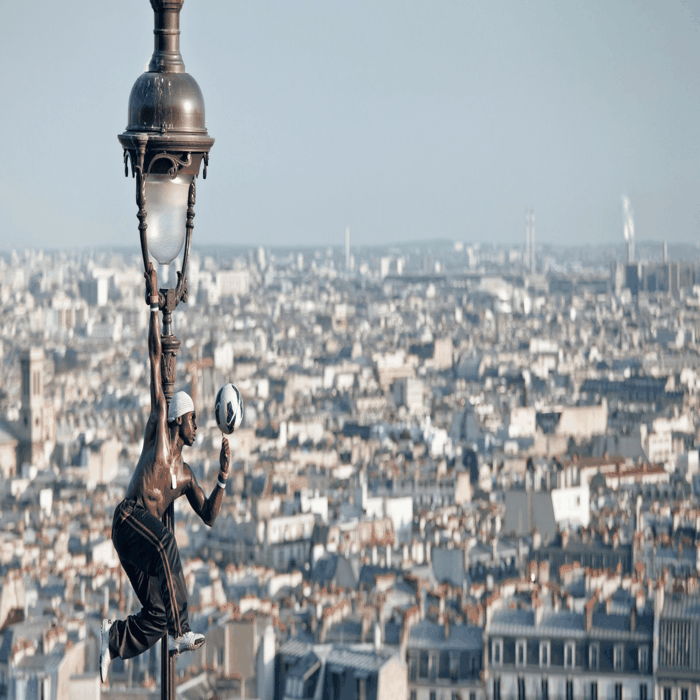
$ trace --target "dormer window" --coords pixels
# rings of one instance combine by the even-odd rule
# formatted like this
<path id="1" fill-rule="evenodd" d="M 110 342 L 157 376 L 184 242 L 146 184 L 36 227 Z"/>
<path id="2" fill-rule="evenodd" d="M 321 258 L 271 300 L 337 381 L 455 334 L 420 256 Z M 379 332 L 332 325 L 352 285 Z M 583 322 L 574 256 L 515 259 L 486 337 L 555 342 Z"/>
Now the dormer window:
<path id="1" fill-rule="evenodd" d="M 498 666 L 502 665 L 503 653 L 503 639 L 493 639 L 491 643 L 491 647 L 492 661 L 493 665 Z"/>
<path id="2" fill-rule="evenodd" d="M 599 643 L 592 643 L 589 649 L 589 666 L 590 670 L 598 670 L 599 662 Z"/>
<path id="3" fill-rule="evenodd" d="M 564 658 L 565 664 L 565 668 L 575 668 L 575 642 L 565 642 L 565 654 Z"/>
<path id="4" fill-rule="evenodd" d="M 648 673 L 649 649 L 647 645 L 643 645 L 639 647 L 638 654 L 638 661 L 639 671 L 642 673 Z"/>
<path id="5" fill-rule="evenodd" d="M 621 644 L 616 644 L 614 647 L 614 670 L 617 672 L 623 672 L 623 664 L 624 646 Z"/>

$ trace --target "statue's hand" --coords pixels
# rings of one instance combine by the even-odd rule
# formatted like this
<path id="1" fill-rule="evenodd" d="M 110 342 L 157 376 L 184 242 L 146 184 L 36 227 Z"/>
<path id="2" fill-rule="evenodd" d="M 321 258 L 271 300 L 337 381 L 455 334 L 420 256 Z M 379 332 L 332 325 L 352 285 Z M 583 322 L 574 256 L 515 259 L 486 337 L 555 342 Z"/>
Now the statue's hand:
<path id="1" fill-rule="evenodd" d="M 224 479 L 228 477 L 228 472 L 230 460 L 230 452 L 229 443 L 226 437 L 223 437 L 222 442 L 220 454 L 220 467 L 221 473 Z"/>

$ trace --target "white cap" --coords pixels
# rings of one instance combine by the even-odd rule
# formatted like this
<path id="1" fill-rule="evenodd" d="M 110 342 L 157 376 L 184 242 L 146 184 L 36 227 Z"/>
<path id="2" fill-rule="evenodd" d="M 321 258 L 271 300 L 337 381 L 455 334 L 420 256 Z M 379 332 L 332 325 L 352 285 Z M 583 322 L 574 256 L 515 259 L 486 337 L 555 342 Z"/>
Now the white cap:
<path id="1" fill-rule="evenodd" d="M 168 411 L 168 422 L 173 422 L 179 417 L 187 413 L 195 410 L 192 399 L 185 391 L 178 391 L 173 396 L 170 403 Z"/>

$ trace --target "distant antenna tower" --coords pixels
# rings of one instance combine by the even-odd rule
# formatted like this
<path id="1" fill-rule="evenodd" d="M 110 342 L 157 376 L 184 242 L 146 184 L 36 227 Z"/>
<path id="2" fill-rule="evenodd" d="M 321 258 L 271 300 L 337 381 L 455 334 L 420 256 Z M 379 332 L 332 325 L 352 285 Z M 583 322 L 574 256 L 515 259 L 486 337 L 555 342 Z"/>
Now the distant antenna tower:
<path id="1" fill-rule="evenodd" d="M 524 263 L 526 267 L 529 267 L 530 253 L 530 210 L 526 208 L 525 217 L 525 248 Z"/>
<path id="2" fill-rule="evenodd" d="M 350 250 L 350 230 L 349 226 L 346 226 L 345 237 L 345 268 L 349 271 L 351 267 Z"/>
<path id="3" fill-rule="evenodd" d="M 535 213 L 534 209 L 531 209 L 530 214 L 530 259 L 529 263 L 530 267 L 530 272 L 534 274 L 536 266 L 536 262 L 535 231 Z"/>
<path id="4" fill-rule="evenodd" d="M 622 195 L 622 206 L 623 228 L 624 239 L 627 243 L 627 261 L 629 265 L 634 262 L 635 255 L 634 244 L 634 237 L 635 233 L 634 226 L 633 211 L 631 207 L 629 199 L 626 195 Z"/>
<path id="5" fill-rule="evenodd" d="M 535 218 L 534 209 L 526 209 L 525 220 L 526 231 L 525 234 L 525 264 L 530 273 L 534 273 L 535 269 Z"/>

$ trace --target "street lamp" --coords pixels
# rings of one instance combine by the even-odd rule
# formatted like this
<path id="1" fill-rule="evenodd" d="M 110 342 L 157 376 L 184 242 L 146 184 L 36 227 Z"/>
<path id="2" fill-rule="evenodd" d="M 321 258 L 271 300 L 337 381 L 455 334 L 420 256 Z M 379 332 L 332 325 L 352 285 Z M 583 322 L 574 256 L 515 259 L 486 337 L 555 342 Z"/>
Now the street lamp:
<path id="1" fill-rule="evenodd" d="M 124 150 L 125 176 L 130 170 L 136 181 L 136 199 L 138 210 L 140 241 L 145 272 L 151 255 L 161 264 L 170 264 L 179 254 L 185 244 L 182 266 L 175 289 L 161 290 L 161 308 L 164 313 L 163 334 L 170 335 L 170 315 L 179 302 L 187 300 L 186 274 L 193 225 L 196 188 L 195 183 L 203 163 L 203 177 L 206 178 L 209 153 L 214 141 L 207 133 L 203 95 L 195 79 L 186 72 L 179 49 L 179 16 L 184 0 L 150 0 L 154 11 L 154 52 L 147 71 L 136 80 L 130 94 L 127 128 L 118 138 Z"/>
<path id="2" fill-rule="evenodd" d="M 134 82 L 129 99 L 127 128 L 118 137 L 124 153 L 125 176 L 130 172 L 136 181 L 137 216 L 144 271 L 148 270 L 150 255 L 160 264 L 169 264 L 178 257 L 184 246 L 182 264 L 175 288 L 159 289 L 159 306 L 163 314 L 161 370 L 164 394 L 168 405 L 174 393 L 176 371 L 175 362 L 180 343 L 172 331 L 172 313 L 180 301 L 187 302 L 187 268 L 192 234 L 196 193 L 196 179 L 203 164 L 203 177 L 206 178 L 209 153 L 214 141 L 207 133 L 203 95 L 195 79 L 186 72 L 179 48 L 179 16 L 184 0 L 150 0 L 154 13 L 154 50 L 148 69 Z M 163 700 L 174 700 L 174 661 L 169 662 L 167 633 L 161 643 L 161 693 Z M 164 514 L 164 523 L 173 531 L 173 505 Z"/>

